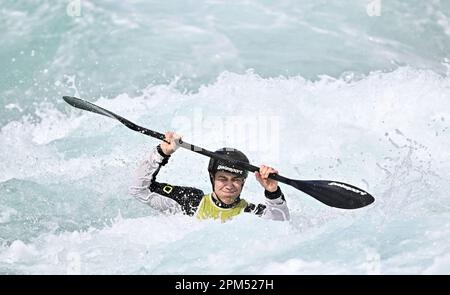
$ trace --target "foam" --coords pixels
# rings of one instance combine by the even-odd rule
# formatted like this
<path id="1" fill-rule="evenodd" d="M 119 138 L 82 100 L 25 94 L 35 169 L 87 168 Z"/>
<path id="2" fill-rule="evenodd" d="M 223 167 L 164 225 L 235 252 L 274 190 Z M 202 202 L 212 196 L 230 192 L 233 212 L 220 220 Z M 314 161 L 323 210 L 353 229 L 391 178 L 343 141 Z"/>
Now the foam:
<path id="1" fill-rule="evenodd" d="M 123 94 L 111 99 L 101 98 L 91 101 L 139 124 L 161 132 L 172 129 L 183 134 L 186 141 L 211 149 L 223 146 L 234 146 L 246 152 L 254 164 L 270 163 L 286 176 L 301 179 L 328 179 L 347 182 L 369 190 L 377 200 L 370 207 L 355 211 L 332 209 L 293 189 L 283 186 L 292 214 L 292 222 L 283 224 L 258 219 L 252 216 L 243 216 L 229 223 L 200 222 L 184 216 L 164 216 L 146 208 L 125 194 L 136 166 L 158 141 L 131 131 L 117 121 L 98 115 L 69 108 L 59 111 L 50 104 L 41 104 L 36 114 L 41 119 L 34 121 L 25 115 L 21 120 L 10 122 L 0 130 L 0 179 L 3 199 L 1 220 L 5 226 L 24 236 L 19 239 L 6 233 L 0 253 L 1 267 L 21 273 L 184 273 L 299 273 L 441 273 L 446 271 L 447 250 L 428 247 L 424 259 L 416 259 L 414 254 L 427 244 L 426 231 L 436 234 L 435 226 L 444 222 L 450 203 L 447 195 L 450 173 L 448 156 L 450 111 L 447 99 L 450 95 L 449 78 L 429 71 L 404 67 L 392 72 L 374 72 L 366 76 L 351 75 L 338 79 L 324 75 L 315 82 L 299 76 L 264 78 L 252 71 L 242 74 L 223 72 L 213 84 L 203 86 L 195 93 L 179 92 L 175 83 L 167 85 L 149 85 L 137 96 Z M 179 185 L 193 185 L 208 190 L 210 186 L 206 172 L 207 158 L 180 150 L 158 177 Z M 276 132 L 249 139 L 238 129 L 221 137 L 218 131 L 232 120 L 241 123 L 248 119 L 262 125 L 260 118 L 273 118 Z M 41 227 L 28 237 L 30 223 L 19 224 L 10 222 L 21 217 L 15 212 L 32 212 L 39 223 L 53 225 Z M 261 202 L 261 188 L 250 178 L 245 189 L 246 199 Z M 112 224 L 101 224 L 97 218 L 113 218 Z M 438 246 L 444 243 L 439 235 L 448 233 L 446 229 L 434 239 Z M 404 242 L 404 254 L 391 244 Z M 239 250 L 239 259 L 230 263 L 228 258 Z M 352 256 L 355 246 L 361 251 L 357 258 Z M 124 210 L 125 217 L 116 217 L 117 210 Z M 72 215 L 70 227 L 63 221 Z M 329 245 L 339 245 L 335 252 Z M 380 264 L 371 263 L 377 256 Z"/>

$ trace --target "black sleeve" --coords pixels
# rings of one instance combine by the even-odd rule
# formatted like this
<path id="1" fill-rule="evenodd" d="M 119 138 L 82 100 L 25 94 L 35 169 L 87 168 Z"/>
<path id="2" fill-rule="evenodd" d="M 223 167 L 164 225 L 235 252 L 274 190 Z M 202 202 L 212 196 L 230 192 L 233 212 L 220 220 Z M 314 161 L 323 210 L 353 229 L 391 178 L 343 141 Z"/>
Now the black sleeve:
<path id="1" fill-rule="evenodd" d="M 266 190 L 264 192 L 266 198 L 271 199 L 271 200 L 276 199 L 281 197 L 282 200 L 285 200 L 284 195 L 281 190 L 279 186 L 278 186 L 276 191 L 272 192 L 270 192 Z"/>
<path id="2" fill-rule="evenodd" d="M 172 199 L 176 201 L 181 206 L 184 213 L 191 216 L 195 213 L 204 195 L 202 190 L 191 187 L 175 186 L 165 183 L 159 183 L 155 181 L 149 187 L 150 191 L 158 194 Z"/>
<path id="3" fill-rule="evenodd" d="M 155 180 L 158 173 L 161 167 L 167 163 L 170 156 L 164 154 L 158 144 L 157 149 L 158 152 L 164 159 L 159 165 L 158 169 L 154 173 L 152 176 L 152 181 L 149 187 L 150 191 L 158 194 L 172 199 L 176 201 L 181 206 L 184 213 L 191 216 L 195 213 L 204 195 L 203 191 L 199 189 L 191 187 L 175 186 L 170 184 L 164 183 L 160 183 Z"/>

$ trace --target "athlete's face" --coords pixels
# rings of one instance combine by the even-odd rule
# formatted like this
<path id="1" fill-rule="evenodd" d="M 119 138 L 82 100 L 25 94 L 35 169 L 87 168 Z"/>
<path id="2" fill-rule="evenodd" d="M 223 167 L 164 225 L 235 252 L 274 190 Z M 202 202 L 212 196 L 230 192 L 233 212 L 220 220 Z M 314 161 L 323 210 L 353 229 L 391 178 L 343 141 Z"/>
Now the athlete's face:
<path id="1" fill-rule="evenodd" d="M 214 177 L 214 191 L 221 201 L 227 204 L 232 204 L 240 194 L 242 190 L 245 179 L 243 178 L 231 173 L 223 171 L 217 171 Z"/>

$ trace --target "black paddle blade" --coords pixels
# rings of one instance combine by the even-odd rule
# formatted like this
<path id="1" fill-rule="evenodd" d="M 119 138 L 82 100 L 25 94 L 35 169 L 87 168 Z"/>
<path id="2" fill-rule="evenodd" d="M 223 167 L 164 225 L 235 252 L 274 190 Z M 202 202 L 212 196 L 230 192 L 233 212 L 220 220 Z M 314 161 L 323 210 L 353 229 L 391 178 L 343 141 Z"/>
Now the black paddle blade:
<path id="1" fill-rule="evenodd" d="M 290 180 L 290 185 L 308 194 L 323 203 L 329 206 L 344 209 L 355 209 L 364 207 L 374 202 L 375 199 L 368 193 L 352 185 L 336 181 L 318 180 Z"/>
<path id="2" fill-rule="evenodd" d="M 123 124 L 127 127 L 133 130 L 152 137 L 165 141 L 164 138 L 165 138 L 164 134 L 159 133 L 137 125 L 130 121 L 112 112 L 102 108 L 94 104 L 78 98 L 69 96 L 63 96 L 63 98 L 66 102 L 72 106 L 77 108 L 95 113 L 109 117 L 117 120 Z"/>
<path id="3" fill-rule="evenodd" d="M 96 105 L 78 98 L 69 96 L 63 96 L 63 99 L 69 104 L 74 107 L 84 110 L 107 116 L 114 119 L 118 119 L 122 117 L 120 117 L 111 112 L 100 107 Z"/>

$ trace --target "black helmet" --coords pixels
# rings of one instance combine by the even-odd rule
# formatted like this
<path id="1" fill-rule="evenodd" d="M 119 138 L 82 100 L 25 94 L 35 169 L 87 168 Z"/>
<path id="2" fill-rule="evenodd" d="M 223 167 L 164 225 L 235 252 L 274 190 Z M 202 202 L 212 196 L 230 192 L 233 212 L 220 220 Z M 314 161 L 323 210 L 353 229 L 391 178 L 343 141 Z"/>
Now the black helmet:
<path id="1" fill-rule="evenodd" d="M 213 177 L 217 171 L 224 171 L 240 175 L 245 179 L 248 175 L 248 171 L 243 169 L 240 167 L 228 161 L 217 159 L 211 158 L 208 166 L 208 170 L 210 174 L 211 182 L 213 182 Z M 217 154 L 223 155 L 232 159 L 235 160 L 247 163 L 249 163 L 249 159 L 245 155 L 245 154 L 238 150 L 233 148 L 222 148 L 214 152 Z"/>

